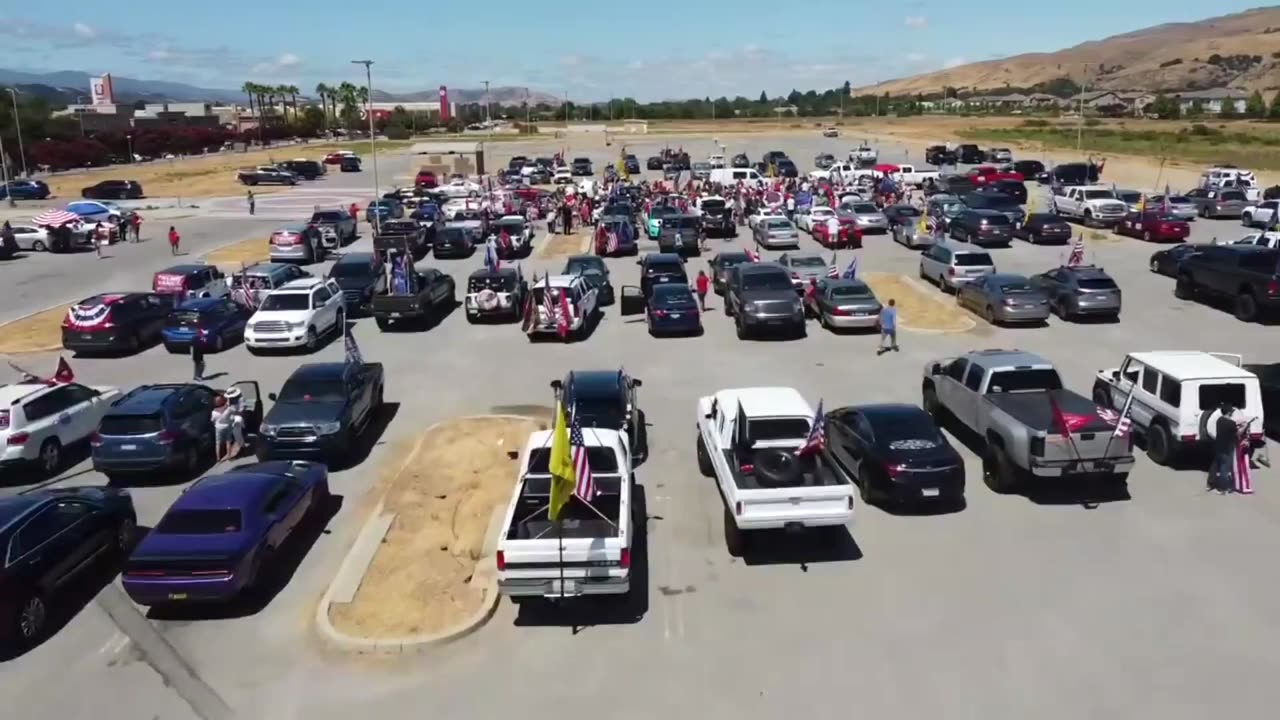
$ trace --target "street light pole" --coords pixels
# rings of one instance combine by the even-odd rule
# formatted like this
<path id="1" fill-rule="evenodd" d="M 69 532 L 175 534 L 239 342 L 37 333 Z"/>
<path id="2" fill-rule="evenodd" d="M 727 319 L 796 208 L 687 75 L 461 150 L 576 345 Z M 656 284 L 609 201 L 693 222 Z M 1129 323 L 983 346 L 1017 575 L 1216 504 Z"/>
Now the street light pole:
<path id="1" fill-rule="evenodd" d="M 0 182 L 2 182 L 6 190 L 7 201 L 10 208 L 16 207 L 16 203 L 13 194 L 9 181 L 7 156 L 3 146 L 3 137 L 0 133 Z"/>
<path id="2" fill-rule="evenodd" d="M 363 65 L 366 70 L 367 92 L 369 98 L 367 108 L 369 123 L 370 147 L 374 177 L 374 185 L 373 200 L 378 202 L 379 184 L 374 123 L 374 116 L 372 104 L 373 100 L 371 74 L 372 60 L 353 60 L 351 64 Z M 380 229 L 380 213 L 376 212 L 373 214 L 375 230 Z"/>
<path id="3" fill-rule="evenodd" d="M 28 168 L 24 150 L 17 98 L 18 91 L 14 88 L 7 88 L 12 98 L 14 113 L 14 120 L 16 128 L 19 154 L 22 161 L 23 175 L 29 176 Z"/>

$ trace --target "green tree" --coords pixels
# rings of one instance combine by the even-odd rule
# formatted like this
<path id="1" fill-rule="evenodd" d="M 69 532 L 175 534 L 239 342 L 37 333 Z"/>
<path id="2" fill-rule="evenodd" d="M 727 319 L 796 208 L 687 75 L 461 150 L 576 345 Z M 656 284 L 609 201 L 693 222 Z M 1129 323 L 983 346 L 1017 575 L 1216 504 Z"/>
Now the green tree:
<path id="1" fill-rule="evenodd" d="M 761 91 L 758 102 L 763 105 L 768 103 L 768 97 L 765 91 Z"/>
<path id="2" fill-rule="evenodd" d="M 1236 99 L 1228 97 L 1223 99 L 1222 102 L 1219 117 L 1223 119 L 1233 119 L 1239 117 L 1239 113 L 1237 112 Z"/>
<path id="3" fill-rule="evenodd" d="M 1278 92 L 1272 99 L 1268 113 L 1268 117 L 1273 120 L 1280 120 L 1280 92 Z"/>
<path id="4" fill-rule="evenodd" d="M 1147 107 L 1146 112 L 1154 115 L 1161 119 L 1178 119 L 1181 114 L 1179 102 L 1174 98 L 1169 97 L 1159 93 L 1152 102 Z"/>
<path id="5" fill-rule="evenodd" d="M 1260 92 L 1255 90 L 1246 101 L 1246 116 L 1257 119 L 1265 117 L 1267 109 L 1266 104 Z"/>

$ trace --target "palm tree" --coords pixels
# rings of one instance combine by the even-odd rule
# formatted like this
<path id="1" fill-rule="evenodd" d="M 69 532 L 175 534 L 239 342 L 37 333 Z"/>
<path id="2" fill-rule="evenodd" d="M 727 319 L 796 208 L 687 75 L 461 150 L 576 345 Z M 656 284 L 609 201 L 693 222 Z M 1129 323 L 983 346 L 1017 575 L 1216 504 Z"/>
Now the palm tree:
<path id="1" fill-rule="evenodd" d="M 241 90 L 248 96 L 249 102 L 249 109 L 252 117 L 254 112 L 255 104 L 255 84 L 251 81 L 245 81 L 242 86 Z M 237 130 L 239 130 L 238 115 L 237 117 Z"/>
<path id="2" fill-rule="evenodd" d="M 328 85 L 324 83 L 319 83 L 315 88 L 316 94 L 320 100 L 322 105 L 322 113 L 324 116 L 324 128 L 327 135 L 329 122 L 328 113 L 328 100 L 332 92 Z"/>
<path id="3" fill-rule="evenodd" d="M 283 89 L 290 97 L 290 104 L 292 108 L 294 117 L 294 122 L 298 123 L 298 112 L 297 97 L 301 89 L 295 85 L 291 84 L 284 87 Z"/>
<path id="4" fill-rule="evenodd" d="M 350 129 L 354 123 L 353 118 L 357 118 L 359 113 L 359 108 L 357 102 L 358 97 L 357 88 L 349 82 L 342 82 L 338 89 L 338 95 L 335 101 L 335 108 L 337 107 L 336 103 L 341 101 L 342 107 L 342 114 L 344 118 L 346 126 Z"/>

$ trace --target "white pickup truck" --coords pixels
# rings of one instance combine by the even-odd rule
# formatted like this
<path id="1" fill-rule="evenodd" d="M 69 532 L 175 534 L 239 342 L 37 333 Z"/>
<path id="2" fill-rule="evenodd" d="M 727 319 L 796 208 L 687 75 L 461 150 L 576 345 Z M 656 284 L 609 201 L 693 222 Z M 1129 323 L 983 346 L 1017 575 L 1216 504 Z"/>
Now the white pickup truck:
<path id="1" fill-rule="evenodd" d="M 1078 219 L 1088 225 L 1094 224 L 1113 225 L 1123 220 L 1129 210 L 1125 202 L 1118 198 L 1110 187 L 1100 186 L 1070 186 L 1063 189 L 1061 193 L 1052 195 L 1052 207 L 1054 212 L 1062 216 Z"/>
<path id="2" fill-rule="evenodd" d="M 897 172 L 893 174 L 893 179 L 901 185 L 910 185 L 918 187 L 922 186 L 928 181 L 937 182 L 940 176 L 939 171 L 934 171 L 918 169 L 914 165 L 906 164 L 899 164 Z"/>
<path id="3" fill-rule="evenodd" d="M 730 555 L 740 556 L 745 549 L 748 531 L 775 529 L 796 530 L 847 525 L 853 517 L 853 486 L 832 468 L 823 451 L 800 458 L 795 453 L 807 440 L 814 418 L 814 411 L 796 389 L 781 387 L 758 387 L 722 390 L 697 400 L 697 456 L 701 474 L 715 478 L 724 502 L 724 536 Z"/>
<path id="4" fill-rule="evenodd" d="M 559 529 L 548 517 L 551 481 L 549 470 L 551 431 L 539 431 L 530 435 L 520 455 L 519 473 L 496 552 L 499 592 L 517 601 L 530 598 L 554 599 L 592 595 L 627 595 L 630 590 L 630 571 L 633 536 L 631 455 L 624 432 L 586 427 L 583 436 L 597 494 L 589 504 L 574 496 L 562 510 Z"/>
<path id="5" fill-rule="evenodd" d="M 857 148 L 850 151 L 848 159 L 862 167 L 873 165 L 878 161 L 878 151 L 864 143 Z"/>

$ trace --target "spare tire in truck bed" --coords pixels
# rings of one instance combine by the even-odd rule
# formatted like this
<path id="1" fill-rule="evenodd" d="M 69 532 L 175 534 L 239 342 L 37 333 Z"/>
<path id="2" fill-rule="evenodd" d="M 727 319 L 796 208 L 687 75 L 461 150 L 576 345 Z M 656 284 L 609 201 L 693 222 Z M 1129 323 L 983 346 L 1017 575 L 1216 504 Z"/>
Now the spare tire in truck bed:
<path id="1" fill-rule="evenodd" d="M 800 459 L 792 452 L 784 449 L 774 448 L 766 448 L 756 452 L 753 464 L 753 471 L 759 485 L 763 487 L 783 487 L 796 485 L 801 479 L 803 475 Z"/>

